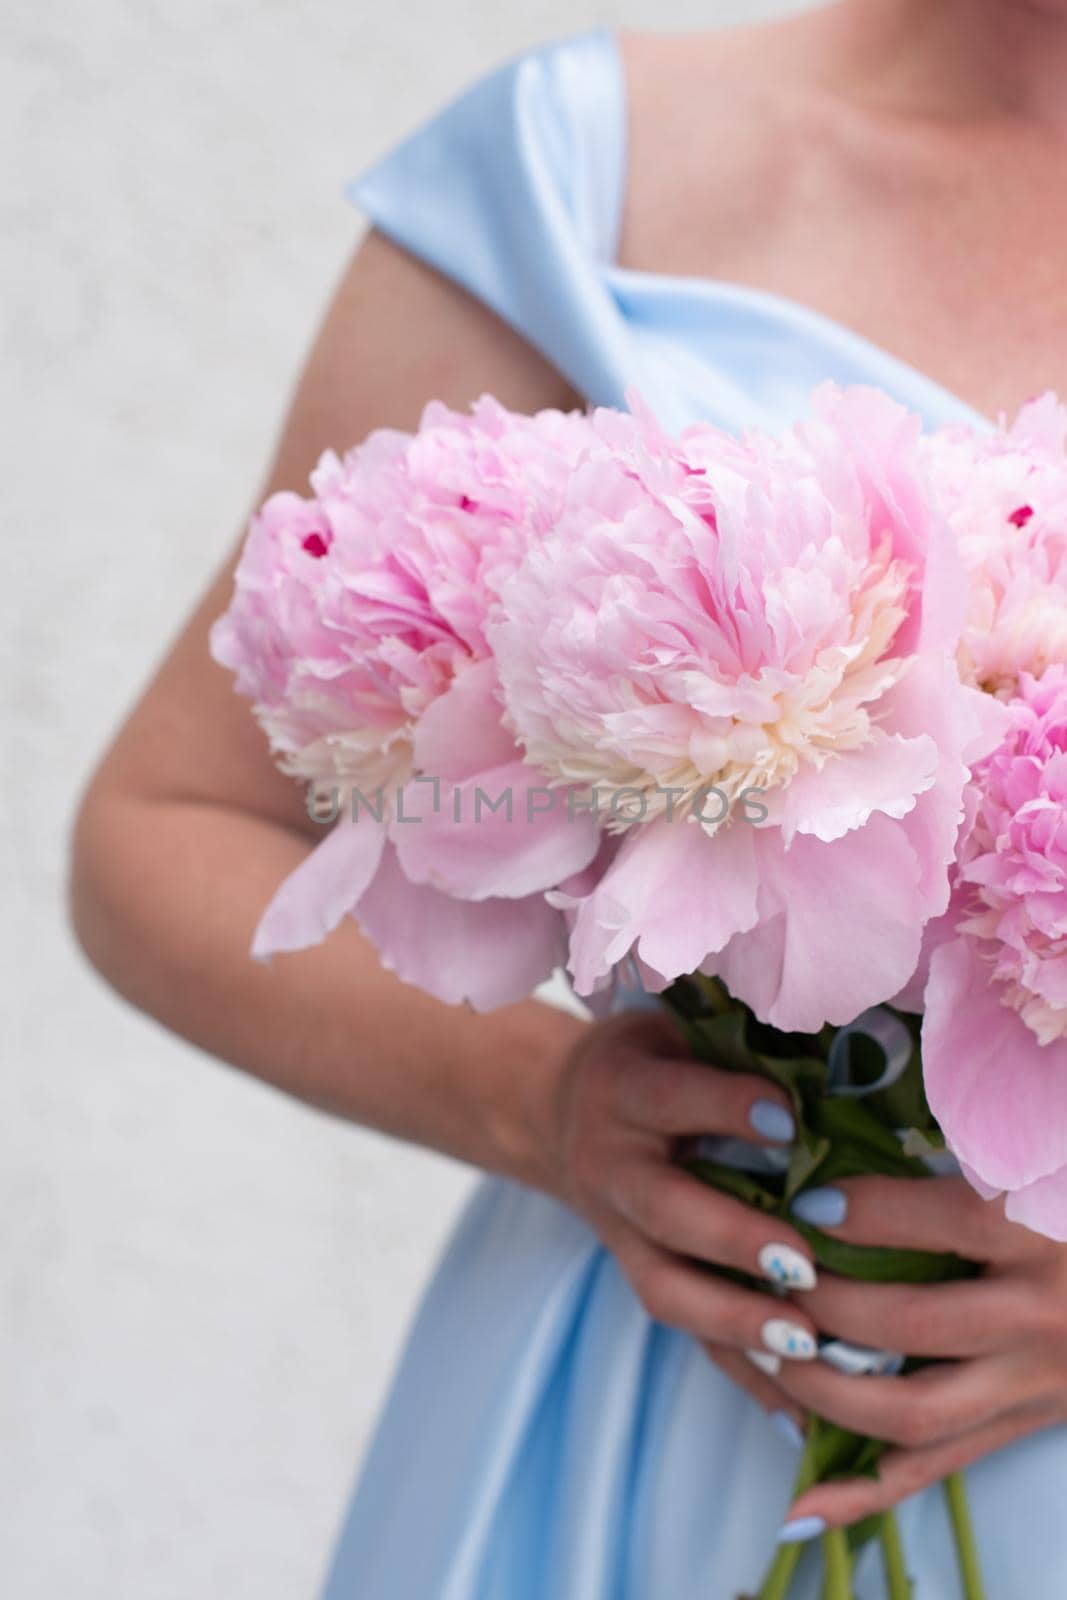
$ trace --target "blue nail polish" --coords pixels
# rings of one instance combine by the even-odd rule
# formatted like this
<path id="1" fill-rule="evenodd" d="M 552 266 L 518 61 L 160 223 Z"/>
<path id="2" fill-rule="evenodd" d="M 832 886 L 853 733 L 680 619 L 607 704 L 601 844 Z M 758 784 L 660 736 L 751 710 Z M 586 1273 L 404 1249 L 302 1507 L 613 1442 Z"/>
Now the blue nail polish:
<path id="1" fill-rule="evenodd" d="M 795 1420 L 788 1412 L 779 1410 L 769 1413 L 769 1419 L 772 1424 L 786 1440 L 797 1448 L 802 1449 L 805 1442 L 803 1432 Z"/>
<path id="2" fill-rule="evenodd" d="M 792 1140 L 795 1135 L 795 1122 L 791 1113 L 777 1103 L 767 1100 L 757 1100 L 749 1112 L 750 1123 L 757 1133 L 766 1138 L 782 1142 Z"/>
<path id="3" fill-rule="evenodd" d="M 792 1520 L 783 1525 L 777 1536 L 777 1542 L 781 1544 L 805 1542 L 817 1537 L 826 1530 L 826 1523 L 823 1518 L 816 1516 L 807 1516 Z"/>
<path id="4" fill-rule="evenodd" d="M 813 1227 L 837 1226 L 844 1222 L 847 1214 L 847 1198 L 842 1190 L 831 1187 L 815 1187 L 802 1192 L 793 1200 L 790 1209 L 794 1216 Z"/>

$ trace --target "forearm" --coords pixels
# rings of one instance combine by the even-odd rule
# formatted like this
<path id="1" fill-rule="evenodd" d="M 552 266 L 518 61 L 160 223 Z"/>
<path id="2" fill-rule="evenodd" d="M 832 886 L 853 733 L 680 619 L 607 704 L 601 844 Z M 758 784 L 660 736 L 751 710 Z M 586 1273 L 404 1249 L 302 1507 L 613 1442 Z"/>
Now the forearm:
<path id="1" fill-rule="evenodd" d="M 318 1107 L 542 1188 L 554 1186 L 553 1109 L 556 1083 L 565 1053 L 587 1024 L 551 1006 L 531 1000 L 487 1015 L 441 1004 L 386 973 L 355 925 L 347 920 L 323 945 L 261 964 L 247 953 L 255 923 L 279 883 L 307 852 L 308 842 L 277 823 L 218 805 L 110 794 L 83 804 L 75 830 L 70 889 L 73 928 L 92 963 L 125 998 L 207 1052 Z"/>

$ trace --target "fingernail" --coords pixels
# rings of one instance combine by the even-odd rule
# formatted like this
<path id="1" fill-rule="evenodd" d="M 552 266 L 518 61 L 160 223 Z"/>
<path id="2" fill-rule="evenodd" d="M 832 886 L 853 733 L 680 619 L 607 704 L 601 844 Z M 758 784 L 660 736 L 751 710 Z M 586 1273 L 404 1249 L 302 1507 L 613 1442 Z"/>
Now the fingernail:
<path id="1" fill-rule="evenodd" d="M 769 1420 L 782 1436 L 798 1449 L 803 1448 L 805 1441 L 803 1432 L 793 1417 L 787 1411 L 777 1410 L 769 1414 Z"/>
<path id="2" fill-rule="evenodd" d="M 843 1340 L 832 1340 L 821 1344 L 818 1349 L 819 1359 L 845 1375 L 895 1375 L 902 1367 L 904 1358 L 900 1353 L 859 1345 Z"/>
<path id="3" fill-rule="evenodd" d="M 764 1275 L 774 1283 L 790 1288 L 809 1290 L 816 1286 L 816 1273 L 810 1261 L 794 1248 L 786 1244 L 770 1242 L 758 1252 L 758 1264 Z"/>
<path id="4" fill-rule="evenodd" d="M 745 1354 L 752 1364 L 767 1375 L 772 1377 L 777 1375 L 781 1368 L 781 1360 L 778 1356 L 762 1350 L 746 1349 Z"/>
<path id="5" fill-rule="evenodd" d="M 776 1540 L 781 1544 L 803 1542 L 813 1539 L 826 1531 L 826 1523 L 823 1518 L 816 1516 L 806 1516 L 787 1522 L 780 1529 Z"/>
<path id="6" fill-rule="evenodd" d="M 792 1202 L 790 1210 L 798 1219 L 814 1227 L 837 1226 L 844 1222 L 847 1214 L 847 1197 L 842 1190 L 831 1187 L 816 1187 L 801 1192 Z"/>
<path id="7" fill-rule="evenodd" d="M 796 1360 L 813 1360 L 817 1353 L 816 1340 L 803 1326 L 784 1318 L 771 1318 L 764 1323 L 761 1330 L 761 1336 L 767 1348 L 775 1354 Z"/>
<path id="8" fill-rule="evenodd" d="M 795 1122 L 791 1113 L 776 1102 L 762 1099 L 754 1102 L 749 1114 L 749 1121 L 757 1133 L 766 1138 L 778 1141 L 789 1141 L 795 1137 Z"/>

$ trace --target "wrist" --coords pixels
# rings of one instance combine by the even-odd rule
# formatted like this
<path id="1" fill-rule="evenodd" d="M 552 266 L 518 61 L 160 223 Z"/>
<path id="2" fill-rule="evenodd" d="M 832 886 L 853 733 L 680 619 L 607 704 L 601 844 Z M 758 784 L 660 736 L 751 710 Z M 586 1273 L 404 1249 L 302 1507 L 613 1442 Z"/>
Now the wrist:
<path id="1" fill-rule="evenodd" d="M 513 1179 L 559 1198 L 562 1136 L 561 1089 L 569 1058 L 591 1024 L 558 1007 L 543 1002 L 530 1002 L 515 1019 L 514 1036 L 509 1045 L 507 1063 L 498 1059 L 493 1070 L 506 1076 L 506 1093 L 486 1095 L 490 1124 L 489 1139 L 496 1156 L 495 1169 Z"/>

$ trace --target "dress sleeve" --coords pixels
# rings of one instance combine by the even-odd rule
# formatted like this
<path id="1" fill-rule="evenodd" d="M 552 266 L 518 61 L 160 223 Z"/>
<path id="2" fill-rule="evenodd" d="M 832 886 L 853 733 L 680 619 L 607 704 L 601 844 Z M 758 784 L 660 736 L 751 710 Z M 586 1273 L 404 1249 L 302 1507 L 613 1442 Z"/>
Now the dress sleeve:
<path id="1" fill-rule="evenodd" d="M 475 82 L 345 186 L 344 194 L 386 235 L 479 297 L 544 355 L 591 404 L 621 404 L 625 385 L 622 323 L 602 273 L 615 259 L 621 209 L 625 151 L 625 104 L 615 36 L 604 28 L 550 43 L 508 61 Z"/>

